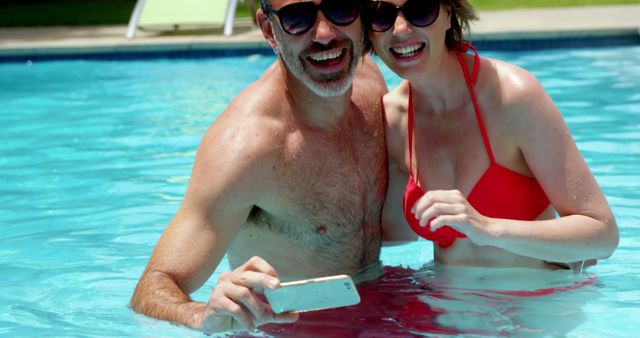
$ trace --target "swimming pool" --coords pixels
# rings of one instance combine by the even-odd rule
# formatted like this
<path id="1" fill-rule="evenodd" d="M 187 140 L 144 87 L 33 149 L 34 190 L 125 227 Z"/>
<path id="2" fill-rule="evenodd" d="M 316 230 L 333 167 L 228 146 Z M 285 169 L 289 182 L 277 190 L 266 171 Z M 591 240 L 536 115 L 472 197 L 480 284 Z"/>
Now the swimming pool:
<path id="1" fill-rule="evenodd" d="M 127 307 L 131 293 L 161 232 L 178 207 L 185 189 L 198 141 L 214 118 L 225 108 L 231 98 L 273 61 L 273 56 L 255 56 L 227 58 L 124 61 L 68 61 L 0 64 L 0 335 L 10 337 L 50 336 L 55 337 L 203 337 L 200 333 L 133 314 Z M 388 315 L 376 319 L 398 329 L 392 332 L 375 331 L 374 318 L 351 317 L 355 321 L 326 323 L 321 325 L 352 328 L 362 337 L 410 336 L 426 332 L 442 335 L 463 334 L 481 336 L 633 336 L 640 331 L 640 106 L 640 46 L 618 48 L 562 50 L 531 52 L 488 52 L 483 55 L 506 59 L 531 70 L 542 82 L 561 109 L 579 147 L 608 198 L 620 226 L 621 242 L 613 256 L 580 276 L 524 270 L 442 270 L 422 266 L 432 259 L 431 245 L 424 241 L 383 249 L 382 258 L 385 265 L 401 265 L 422 270 L 411 279 L 416 288 L 377 294 L 407 299 L 405 294 L 418 291 L 419 306 L 430 305 L 423 317 L 399 321 Z M 206 285 L 192 296 L 205 301 L 218 274 L 228 267 L 225 261 Z M 510 293 L 514 291 L 533 292 L 555 288 L 555 294 Z M 399 80 L 381 66 L 391 87 Z M 574 290 L 560 291 L 578 283 L 586 284 Z"/>

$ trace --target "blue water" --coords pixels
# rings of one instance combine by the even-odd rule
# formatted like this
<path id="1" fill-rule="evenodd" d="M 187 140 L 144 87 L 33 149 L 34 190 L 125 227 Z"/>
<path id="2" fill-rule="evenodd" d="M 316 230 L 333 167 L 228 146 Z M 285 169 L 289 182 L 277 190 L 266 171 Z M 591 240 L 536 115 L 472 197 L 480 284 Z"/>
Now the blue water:
<path id="1" fill-rule="evenodd" d="M 274 60 L 271 56 L 186 60 L 162 60 L 107 62 L 72 61 L 23 64 L 0 64 L 0 335 L 10 337 L 122 337 L 126 336 L 183 337 L 202 337 L 201 333 L 134 314 L 127 306 L 133 289 L 161 232 L 177 209 L 189 178 L 194 154 L 201 136 L 234 95 L 256 78 Z M 609 200 L 620 226 L 621 244 L 613 256 L 579 276 L 550 274 L 532 283 L 526 271 L 497 272 L 489 270 L 443 272 L 425 265 L 432 259 L 431 245 L 424 241 L 382 249 L 383 263 L 422 269 L 415 278 L 448 290 L 450 298 L 435 297 L 427 292 L 421 299 L 433 307 L 448 310 L 438 320 L 443 324 L 480 335 L 512 335 L 592 337 L 597 336 L 633 336 L 640 331 L 640 93 L 640 46 L 619 48 L 497 53 L 489 52 L 483 54 L 511 61 L 530 70 L 538 77 L 559 106 L 582 153 Z M 553 295 L 519 299 L 490 292 L 508 290 L 537 290 L 592 279 L 597 281 L 591 285 Z M 225 260 L 207 284 L 192 296 L 205 301 L 218 274 L 228 268 Z M 381 66 L 391 87 L 399 80 Z M 566 328 L 558 328 L 557 321 L 568 323 Z"/>

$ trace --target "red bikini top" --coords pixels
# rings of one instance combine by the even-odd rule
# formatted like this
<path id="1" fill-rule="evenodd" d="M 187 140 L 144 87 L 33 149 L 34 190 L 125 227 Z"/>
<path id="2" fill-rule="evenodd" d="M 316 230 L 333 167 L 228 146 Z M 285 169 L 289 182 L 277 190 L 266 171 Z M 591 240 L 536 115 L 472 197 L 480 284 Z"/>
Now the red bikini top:
<path id="1" fill-rule="evenodd" d="M 473 88 L 477 79 L 480 63 L 479 55 L 473 46 L 466 44 L 456 55 L 462 69 L 471 99 L 474 106 L 478 125 L 480 129 L 487 154 L 490 160 L 490 166 L 474 186 L 467 197 L 468 202 L 481 214 L 488 217 L 521 220 L 535 220 L 550 204 L 548 198 L 536 179 L 521 174 L 498 164 L 495 160 L 484 125 L 478 103 Z M 409 178 L 405 191 L 403 206 L 405 218 L 413 230 L 420 236 L 445 248 L 451 246 L 457 238 L 465 238 L 465 235 L 448 226 L 441 227 L 434 232 L 430 231 L 429 226 L 421 227 L 419 222 L 411 212 L 413 206 L 420 197 L 424 195 L 424 191 L 419 187 L 413 175 L 412 165 L 413 139 L 413 107 L 411 89 L 409 85 L 408 120 L 409 170 Z M 469 48 L 475 53 L 474 69 L 471 77 L 461 54 L 466 53 Z"/>

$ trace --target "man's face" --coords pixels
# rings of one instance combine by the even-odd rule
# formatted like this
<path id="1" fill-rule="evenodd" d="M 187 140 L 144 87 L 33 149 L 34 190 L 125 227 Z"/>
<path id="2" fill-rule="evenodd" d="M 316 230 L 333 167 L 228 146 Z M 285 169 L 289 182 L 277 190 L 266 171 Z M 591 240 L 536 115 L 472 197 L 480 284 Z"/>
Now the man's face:
<path id="1" fill-rule="evenodd" d="M 344 94 L 351 86 L 357 64 L 362 55 L 364 36 L 360 18 L 345 26 L 339 26 L 329 21 L 322 11 L 318 11 L 315 22 L 307 32 L 297 35 L 293 35 L 285 32 L 277 15 L 272 14 L 270 20 L 276 47 L 276 52 L 292 75 L 319 96 L 330 97 Z M 280 0 L 272 0 L 271 7 L 276 10 L 280 10 L 285 6 L 304 1 Z M 321 0 L 314 0 L 313 3 L 320 5 Z M 341 1 L 352 1 L 350 0 L 337 0 Z"/>

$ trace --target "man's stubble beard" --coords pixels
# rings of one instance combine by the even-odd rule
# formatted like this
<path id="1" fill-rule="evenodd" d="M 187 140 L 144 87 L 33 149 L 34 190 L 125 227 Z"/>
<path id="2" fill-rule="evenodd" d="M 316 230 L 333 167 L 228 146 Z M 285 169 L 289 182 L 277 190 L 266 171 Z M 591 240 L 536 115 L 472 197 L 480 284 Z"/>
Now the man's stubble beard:
<path id="1" fill-rule="evenodd" d="M 343 95 L 351 88 L 356 71 L 357 66 L 362 56 L 364 41 L 364 33 L 361 38 L 355 45 L 352 41 L 345 47 L 350 53 L 350 64 L 346 75 L 341 74 L 337 79 L 316 77 L 312 77 L 310 73 L 305 70 L 304 63 L 300 60 L 299 56 L 290 51 L 287 53 L 284 49 L 283 41 L 279 35 L 274 29 L 272 24 L 273 35 L 276 43 L 276 53 L 283 62 L 289 73 L 309 88 L 313 92 L 317 95 L 323 97 L 333 97 Z"/>

